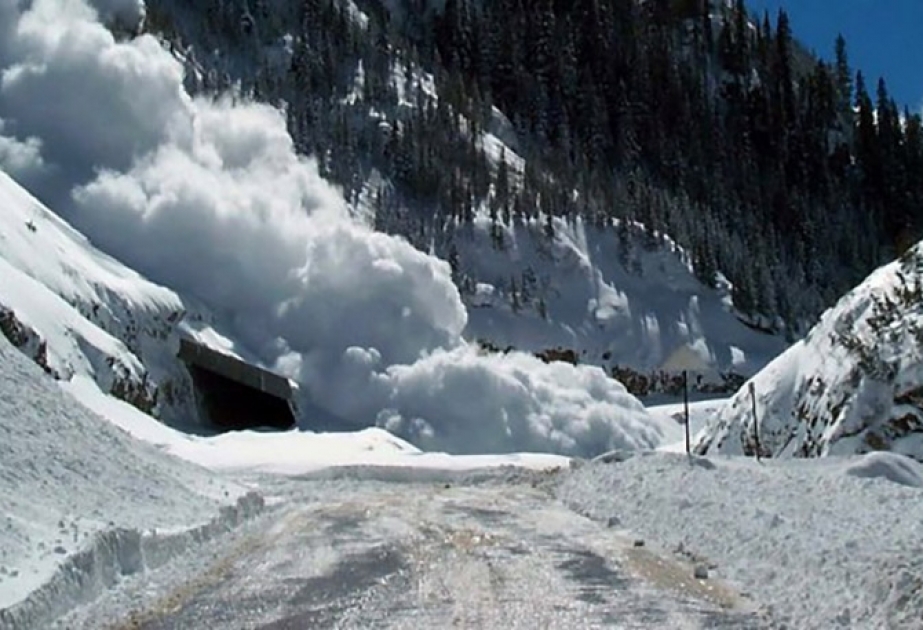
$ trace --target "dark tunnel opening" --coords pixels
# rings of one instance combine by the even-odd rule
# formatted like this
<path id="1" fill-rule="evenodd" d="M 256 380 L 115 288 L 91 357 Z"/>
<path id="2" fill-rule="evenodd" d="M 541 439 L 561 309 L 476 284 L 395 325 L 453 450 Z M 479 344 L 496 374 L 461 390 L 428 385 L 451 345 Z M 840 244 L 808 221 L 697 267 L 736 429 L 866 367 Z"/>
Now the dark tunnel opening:
<path id="1" fill-rule="evenodd" d="M 292 429 L 296 423 L 288 401 L 196 366 L 189 366 L 200 405 L 213 428 L 222 431 L 268 428 L 280 430 Z"/>
<path id="2" fill-rule="evenodd" d="M 265 428 L 281 430 L 292 429 L 296 424 L 295 414 L 291 404 L 292 390 L 290 382 L 286 379 L 235 357 L 227 355 L 190 340 L 182 339 L 180 347 L 179 358 L 184 361 L 192 378 L 198 407 L 201 415 L 209 424 L 210 429 L 225 431 Z"/>

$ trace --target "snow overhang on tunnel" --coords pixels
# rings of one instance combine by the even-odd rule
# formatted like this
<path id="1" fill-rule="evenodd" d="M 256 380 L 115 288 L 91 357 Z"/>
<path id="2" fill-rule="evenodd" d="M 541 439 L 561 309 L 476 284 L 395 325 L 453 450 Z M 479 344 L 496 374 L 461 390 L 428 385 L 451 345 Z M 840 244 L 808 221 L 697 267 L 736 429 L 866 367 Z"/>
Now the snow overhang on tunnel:
<path id="1" fill-rule="evenodd" d="M 267 427 L 278 429 L 288 429 L 295 426 L 296 420 L 292 404 L 293 390 L 291 383 L 288 379 L 234 357 L 221 353 L 193 340 L 183 338 L 180 343 L 179 358 L 184 362 L 192 377 L 200 412 L 214 428 L 221 430 L 236 430 Z"/>

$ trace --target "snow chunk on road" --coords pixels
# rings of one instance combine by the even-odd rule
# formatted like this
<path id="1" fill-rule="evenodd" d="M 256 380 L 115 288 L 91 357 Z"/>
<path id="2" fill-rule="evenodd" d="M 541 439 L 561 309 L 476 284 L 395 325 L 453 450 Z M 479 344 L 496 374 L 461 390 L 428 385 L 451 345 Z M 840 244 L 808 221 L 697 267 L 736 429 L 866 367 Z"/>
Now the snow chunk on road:
<path id="1" fill-rule="evenodd" d="M 879 452 L 865 455 L 845 468 L 845 474 L 853 477 L 871 479 L 884 479 L 900 485 L 917 488 L 923 488 L 923 467 L 917 462 L 905 456 L 895 453 Z"/>
<path id="2" fill-rule="evenodd" d="M 907 472 L 892 456 L 842 459 L 834 457 L 817 460 L 769 460 L 760 465 L 751 460 L 712 458 L 713 467 L 692 466 L 684 455 L 656 453 L 636 455 L 618 463 L 589 463 L 567 477 L 557 492 L 571 508 L 602 522 L 616 516 L 624 527 L 653 546 L 682 551 L 688 560 L 717 566 L 711 573 L 738 586 L 772 614 L 775 621 L 794 628 L 917 629 L 923 616 L 923 561 L 918 553 L 923 524 L 923 489 L 855 477 L 855 471 Z"/>

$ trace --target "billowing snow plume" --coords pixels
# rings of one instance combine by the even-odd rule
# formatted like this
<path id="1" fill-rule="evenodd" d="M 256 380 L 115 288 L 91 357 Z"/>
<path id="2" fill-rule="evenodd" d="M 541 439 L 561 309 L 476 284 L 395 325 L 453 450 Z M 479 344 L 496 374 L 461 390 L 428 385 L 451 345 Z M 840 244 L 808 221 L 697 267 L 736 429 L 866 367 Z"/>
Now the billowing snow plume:
<path id="1" fill-rule="evenodd" d="M 923 461 L 923 242 L 906 253 L 901 259 L 881 268 L 829 310 L 807 336 L 767 366 L 752 381 L 755 387 L 760 449 L 766 456 L 798 456 L 843 455 L 890 449 Z M 755 454 L 757 446 L 749 384 L 734 396 L 698 438 L 699 453 Z"/>
<path id="2" fill-rule="evenodd" d="M 138 0 L 35 0 L 29 3 L 0 0 L 0 165 L 106 250 L 159 282 L 202 299 L 231 322 L 241 342 L 271 366 L 299 380 L 316 403 L 357 424 L 380 423 L 425 444 L 453 450 L 512 450 L 524 448 L 584 454 L 616 447 L 651 446 L 660 433 L 638 403 L 596 369 L 545 365 L 523 355 L 505 359 L 478 357 L 460 338 L 468 317 L 445 263 L 418 251 L 404 241 L 372 231 L 351 221 L 339 193 L 320 178 L 314 164 L 297 156 L 280 112 L 266 106 L 191 98 L 182 88 L 182 67 L 149 36 L 117 40 L 100 22 L 143 16 Z"/>

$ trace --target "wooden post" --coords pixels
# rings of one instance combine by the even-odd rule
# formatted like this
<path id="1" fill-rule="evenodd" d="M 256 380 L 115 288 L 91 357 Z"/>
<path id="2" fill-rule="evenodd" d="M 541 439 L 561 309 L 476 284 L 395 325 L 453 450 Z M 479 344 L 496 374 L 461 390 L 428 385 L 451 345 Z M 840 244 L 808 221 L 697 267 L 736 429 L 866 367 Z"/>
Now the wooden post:
<path id="1" fill-rule="evenodd" d="M 754 436 L 756 448 L 756 457 L 757 461 L 760 461 L 761 455 L 761 448 L 759 434 L 759 430 L 755 389 L 755 384 L 751 381 L 749 384 L 749 391 L 751 398 L 752 405 L 753 423 Z"/>
<path id="2" fill-rule="evenodd" d="M 684 408 L 685 440 L 685 446 L 687 455 L 691 454 L 689 410 L 688 395 L 688 380 L 687 371 L 684 369 L 682 373 L 683 379 Z"/>

